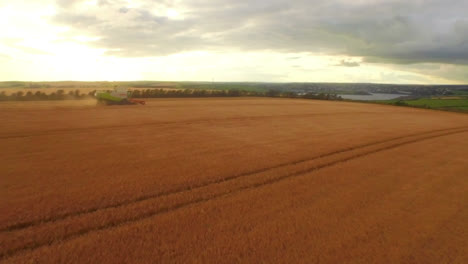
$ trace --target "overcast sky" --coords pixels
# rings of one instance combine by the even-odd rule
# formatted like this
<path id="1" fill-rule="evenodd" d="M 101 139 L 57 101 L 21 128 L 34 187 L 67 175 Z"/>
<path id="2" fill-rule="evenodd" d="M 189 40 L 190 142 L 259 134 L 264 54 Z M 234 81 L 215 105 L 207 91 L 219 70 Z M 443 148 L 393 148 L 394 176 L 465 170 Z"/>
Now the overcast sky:
<path id="1" fill-rule="evenodd" d="M 158 80 L 299 82 L 356 82 L 440 84 L 445 83 L 468 83 L 468 0 L 223 0 L 161 0 L 0 0 L 0 81 L 15 80 Z"/>

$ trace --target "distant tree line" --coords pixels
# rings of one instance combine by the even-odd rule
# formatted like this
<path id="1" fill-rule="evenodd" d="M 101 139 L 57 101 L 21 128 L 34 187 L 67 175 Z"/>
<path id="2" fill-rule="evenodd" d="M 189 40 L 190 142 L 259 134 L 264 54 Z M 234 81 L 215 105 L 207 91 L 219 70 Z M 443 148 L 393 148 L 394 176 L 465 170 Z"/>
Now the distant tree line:
<path id="1" fill-rule="evenodd" d="M 262 93 L 257 92 L 253 91 L 240 90 L 236 89 L 222 90 L 216 90 L 194 89 L 146 89 L 144 90 L 135 90 L 131 93 L 133 98 L 174 98 L 181 97 L 179 98 L 194 97 L 229 97 L 252 96 L 262 96 Z"/>
<path id="2" fill-rule="evenodd" d="M 95 91 L 90 92 L 87 94 L 80 93 L 79 90 L 70 91 L 66 94 L 64 90 L 60 90 L 62 89 L 56 91 L 49 94 L 45 93 L 41 91 L 32 92 L 30 91 L 26 92 L 20 91 L 12 93 L 7 95 L 4 91 L 0 92 L 0 101 L 30 101 L 53 100 L 77 100 L 89 98 L 93 96 Z"/>
<path id="3" fill-rule="evenodd" d="M 342 100 L 344 99 L 340 96 L 336 94 L 322 93 L 315 94 L 313 93 L 307 93 L 301 97 L 308 99 L 330 100 Z"/>
<path id="4" fill-rule="evenodd" d="M 272 89 L 265 92 L 243 90 L 239 89 L 213 90 L 197 89 L 147 89 L 143 90 L 134 90 L 131 97 L 136 98 L 186 98 L 209 97 L 271 97 L 294 98 L 316 99 L 323 100 L 342 100 L 342 98 L 335 94 L 330 94 L 322 93 L 316 94 L 312 93 L 300 94 L 293 92 L 284 92 Z M 80 100 L 94 97 L 95 90 L 91 91 L 88 93 L 82 93 L 78 90 L 70 91 L 66 94 L 64 90 L 58 90 L 55 92 L 47 94 L 41 91 L 32 92 L 30 91 L 26 92 L 20 91 L 7 95 L 4 91 L 0 92 L 0 101 L 28 101 L 51 100 Z"/>
<path id="5" fill-rule="evenodd" d="M 270 90 L 265 92 L 261 91 L 257 91 L 237 89 L 222 89 L 218 90 L 198 89 L 147 89 L 145 90 L 136 90 L 132 92 L 132 97 L 139 98 L 159 98 L 190 97 L 297 97 L 297 93 L 282 92 L 275 90 Z"/>
<path id="6" fill-rule="evenodd" d="M 320 93 L 316 94 L 312 93 L 300 94 L 293 92 L 285 92 L 272 89 L 265 92 L 243 90 L 239 89 L 213 90 L 197 89 L 147 89 L 143 90 L 137 90 L 133 91 L 132 96 L 134 98 L 156 98 L 199 97 L 272 97 L 295 98 L 315 99 L 324 100 L 343 100 L 340 96 L 336 94 Z"/>

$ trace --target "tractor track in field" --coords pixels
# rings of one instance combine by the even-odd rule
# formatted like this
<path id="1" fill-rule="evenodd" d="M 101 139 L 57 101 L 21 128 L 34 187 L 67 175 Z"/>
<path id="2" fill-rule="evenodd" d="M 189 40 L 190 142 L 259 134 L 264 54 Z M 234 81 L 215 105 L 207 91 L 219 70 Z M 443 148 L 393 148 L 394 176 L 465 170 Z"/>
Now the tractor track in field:
<path id="1" fill-rule="evenodd" d="M 214 122 L 229 122 L 245 120 L 248 121 L 254 121 L 268 119 L 301 118 L 328 115 L 341 115 L 348 114 L 352 115 L 357 114 L 373 114 L 373 112 L 335 112 L 331 113 L 317 113 L 309 114 L 287 115 L 270 115 L 256 116 L 219 118 L 205 118 L 188 120 L 174 121 L 161 121 L 138 123 L 133 124 L 117 125 L 95 126 L 85 127 L 69 128 L 57 129 L 41 130 L 33 133 L 23 134 L 20 132 L 13 134 L 11 132 L 7 134 L 0 134 L 0 140 L 5 139 L 28 138 L 42 136 L 52 136 L 73 133 L 83 133 L 96 130 L 118 129 L 131 128 L 135 128 L 149 126 L 181 125 L 200 124 Z"/>
<path id="2" fill-rule="evenodd" d="M 95 207 L 84 210 L 61 214 L 54 217 L 22 222 L 13 224 L 0 228 L 0 232 L 8 232 L 22 229 L 46 223 L 58 221 L 71 217 L 95 212 L 101 210 L 112 208 L 116 208 L 139 202 L 146 200 L 160 197 L 205 187 L 209 185 L 216 184 L 241 178 L 279 168 L 294 165 L 305 162 L 327 157 L 333 155 L 362 148 L 410 137 L 425 135 L 433 133 L 464 129 L 468 129 L 468 127 L 456 127 L 445 129 L 433 130 L 425 132 L 395 137 L 349 147 L 318 155 L 312 157 L 284 163 L 278 164 L 274 166 L 259 169 L 214 180 L 191 186 L 187 186 L 182 188 L 140 196 L 134 199 L 133 199 L 99 207 Z"/>
<path id="3" fill-rule="evenodd" d="M 387 150 L 393 149 L 401 146 L 435 138 L 461 133 L 468 132 L 468 127 L 455 128 L 435 130 L 413 135 L 408 135 L 374 142 L 339 150 L 312 158 L 291 162 L 257 170 L 257 171 L 241 174 L 191 187 L 186 187 L 178 190 L 141 197 L 122 203 L 64 215 L 46 220 L 26 222 L 8 227 L 0 231 L 9 233 L 20 232 L 29 228 L 33 229 L 44 224 L 50 224 L 52 229 L 61 220 L 75 217 L 77 218 L 89 216 L 94 213 L 109 211 L 151 200 L 173 195 L 181 195 L 189 193 L 196 193 L 187 200 L 175 204 L 151 210 L 151 208 L 146 212 L 124 218 L 118 219 L 104 223 L 98 226 L 85 227 L 76 232 L 67 233 L 60 236 L 51 238 L 41 241 L 34 241 L 18 247 L 8 249 L 0 253 L 0 260 L 2 260 L 27 251 L 65 242 L 93 232 L 110 229 L 111 228 L 140 221 L 154 216 L 166 213 L 193 205 L 217 199 L 244 191 L 268 185 L 301 175 L 309 173 L 341 163 Z M 264 179 L 259 174 L 260 181 L 243 185 L 233 180 L 277 169 L 283 169 L 303 163 L 349 153 L 348 156 L 325 162 L 292 172 L 282 174 L 279 176 L 267 177 Z M 221 191 L 214 189 L 211 194 L 202 192 L 204 188 L 223 187 L 222 184 L 226 185 L 227 191 Z M 247 177 L 251 180 L 257 180 L 256 177 Z M 197 191 L 201 193 L 198 197 L 196 195 Z M 235 187 L 237 183 L 241 187 Z M 231 185 L 235 185 L 233 189 Z M 179 197 L 175 197 L 175 201 Z"/>

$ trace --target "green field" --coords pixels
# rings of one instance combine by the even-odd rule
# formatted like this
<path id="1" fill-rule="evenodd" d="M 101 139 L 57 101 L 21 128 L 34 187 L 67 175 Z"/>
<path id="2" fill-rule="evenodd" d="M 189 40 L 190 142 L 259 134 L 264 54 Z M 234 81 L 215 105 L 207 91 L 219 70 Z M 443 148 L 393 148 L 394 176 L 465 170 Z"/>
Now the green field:
<path id="1" fill-rule="evenodd" d="M 445 110 L 459 111 L 463 111 L 468 112 L 468 97 L 460 97 L 457 99 L 448 99 L 440 98 L 434 97 L 436 98 L 423 98 L 411 100 L 399 100 L 395 99 L 391 100 L 379 101 L 379 103 L 391 104 L 395 105 L 406 106 L 410 106 L 426 108 Z"/>
<path id="2" fill-rule="evenodd" d="M 456 90 L 452 92 L 454 93 L 452 94 L 457 95 L 468 95 L 468 91 L 466 90 Z"/>

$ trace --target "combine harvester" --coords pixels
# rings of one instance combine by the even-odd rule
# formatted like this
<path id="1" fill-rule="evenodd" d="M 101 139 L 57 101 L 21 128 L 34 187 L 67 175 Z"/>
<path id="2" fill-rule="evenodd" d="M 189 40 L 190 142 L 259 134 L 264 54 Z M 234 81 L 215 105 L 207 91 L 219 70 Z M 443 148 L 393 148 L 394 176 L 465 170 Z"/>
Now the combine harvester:
<path id="1" fill-rule="evenodd" d="M 125 87 L 117 87 L 112 91 L 102 90 L 98 90 L 95 92 L 95 96 L 98 100 L 98 104 L 107 105 L 131 105 L 138 104 L 145 105 L 145 101 L 141 100 L 133 99 L 131 97 L 132 92 L 130 91 Z"/>

